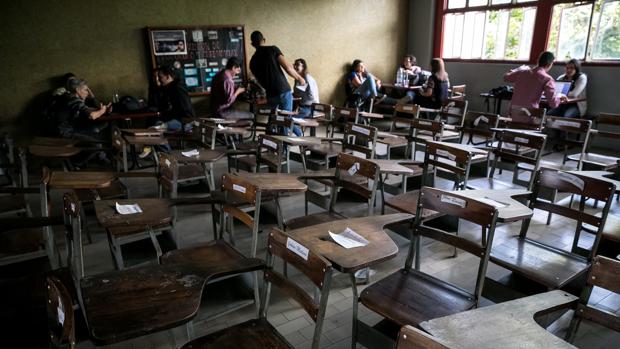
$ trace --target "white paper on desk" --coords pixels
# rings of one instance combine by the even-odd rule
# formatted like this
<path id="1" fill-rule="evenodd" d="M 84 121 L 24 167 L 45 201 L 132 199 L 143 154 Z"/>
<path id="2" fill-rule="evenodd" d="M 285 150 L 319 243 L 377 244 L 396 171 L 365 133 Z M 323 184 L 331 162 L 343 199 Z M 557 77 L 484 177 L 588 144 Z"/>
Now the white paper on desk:
<path id="1" fill-rule="evenodd" d="M 308 85 L 307 84 L 305 85 L 296 85 L 295 88 L 305 92 L 307 89 Z"/>
<path id="2" fill-rule="evenodd" d="M 368 245 L 369 241 L 351 229 L 347 227 L 343 232 L 339 234 L 335 234 L 330 231 L 328 231 L 331 238 L 337 243 L 343 247 L 349 249 L 349 248 L 362 247 Z"/>
<path id="3" fill-rule="evenodd" d="M 477 198 L 475 199 L 486 204 L 488 204 L 495 207 L 496 208 L 500 208 L 507 207 L 508 205 L 508 204 L 486 197 L 482 198 Z"/>
<path id="4" fill-rule="evenodd" d="M 224 125 L 219 124 L 218 123 L 217 128 L 221 130 L 226 129 L 226 127 L 222 126 Z"/>
<path id="5" fill-rule="evenodd" d="M 116 204 L 116 209 L 119 214 L 123 215 L 139 213 L 142 213 L 142 211 L 138 204 L 122 205 L 120 205 L 117 201 Z"/>
<path id="6" fill-rule="evenodd" d="M 356 162 L 346 171 L 352 176 L 356 174 L 355 173 L 360 169 L 360 163 Z"/>
<path id="7" fill-rule="evenodd" d="M 196 149 L 191 150 L 182 152 L 181 153 L 182 155 L 186 157 L 194 157 L 199 155 L 199 151 Z"/>
<path id="8" fill-rule="evenodd" d="M 294 142 L 298 142 L 302 141 L 301 139 L 293 137 L 287 137 L 288 140 Z"/>

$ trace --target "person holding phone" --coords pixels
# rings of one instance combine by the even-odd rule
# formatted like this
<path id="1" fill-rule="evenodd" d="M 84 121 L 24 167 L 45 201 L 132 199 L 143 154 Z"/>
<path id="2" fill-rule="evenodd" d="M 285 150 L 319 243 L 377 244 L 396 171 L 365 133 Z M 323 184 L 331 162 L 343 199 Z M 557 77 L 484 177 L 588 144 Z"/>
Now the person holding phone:
<path id="1" fill-rule="evenodd" d="M 230 57 L 227 61 L 225 68 L 216 74 L 213 79 L 211 89 L 211 95 L 210 106 L 211 116 L 217 118 L 223 118 L 229 120 L 234 120 L 253 119 L 253 114 L 249 112 L 235 109 L 233 107 L 237 97 L 247 90 L 243 87 L 235 87 L 234 78 L 240 74 L 241 70 L 241 63 L 237 57 Z"/>

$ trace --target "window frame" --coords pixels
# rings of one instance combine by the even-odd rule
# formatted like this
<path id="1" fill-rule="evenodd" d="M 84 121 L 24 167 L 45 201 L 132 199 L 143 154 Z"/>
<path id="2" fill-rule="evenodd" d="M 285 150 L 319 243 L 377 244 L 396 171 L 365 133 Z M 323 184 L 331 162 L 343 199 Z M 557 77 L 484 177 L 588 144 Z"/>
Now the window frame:
<path id="1" fill-rule="evenodd" d="M 579 2 L 588 3 L 594 3 L 596 0 L 585 0 L 581 1 L 569 0 L 539 0 L 536 2 L 517 2 L 514 0 L 510 3 L 506 4 L 491 5 L 477 6 L 467 7 L 466 1 L 466 7 L 450 9 L 448 7 L 448 0 L 436 0 L 436 9 L 434 34 L 433 43 L 433 57 L 442 57 L 443 47 L 443 39 L 444 15 L 452 13 L 463 13 L 473 11 L 482 11 L 519 8 L 532 7 L 536 7 L 536 13 L 529 59 L 525 60 L 468 59 L 458 58 L 442 58 L 447 62 L 495 63 L 504 64 L 535 64 L 539 54 L 547 49 L 547 43 L 551 30 L 553 7 L 558 4 Z M 620 66 L 620 59 L 618 60 L 581 60 L 583 66 Z M 558 61 L 556 64 L 561 65 L 565 63 Z"/>

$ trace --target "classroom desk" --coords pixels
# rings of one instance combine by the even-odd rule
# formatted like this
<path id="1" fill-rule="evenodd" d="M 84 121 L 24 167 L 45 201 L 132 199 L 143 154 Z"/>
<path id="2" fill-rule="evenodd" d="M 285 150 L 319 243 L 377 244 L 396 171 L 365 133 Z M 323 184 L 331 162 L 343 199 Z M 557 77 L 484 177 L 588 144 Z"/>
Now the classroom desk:
<path id="1" fill-rule="evenodd" d="M 310 146 L 316 146 L 321 144 L 322 138 L 316 137 L 305 137 L 307 136 L 300 137 L 292 136 L 274 135 L 270 135 L 270 137 L 278 140 L 289 146 L 298 146 L 300 151 L 300 156 L 304 172 L 308 171 L 307 170 L 306 153 L 306 148 Z"/>
<path id="2" fill-rule="evenodd" d="M 615 174 L 611 172 L 603 171 L 585 171 L 571 170 L 566 172 L 581 175 L 587 177 L 603 180 L 613 184 L 616 188 L 616 193 L 620 192 L 620 181 L 616 179 L 612 178 Z"/>
<path id="3" fill-rule="evenodd" d="M 358 292 L 355 272 L 367 268 L 396 257 L 399 249 L 384 230 L 385 225 L 400 223 L 412 220 L 414 215 L 402 213 L 395 214 L 370 216 L 359 218 L 346 219 L 329 222 L 289 231 L 285 233 L 302 245 L 326 258 L 331 262 L 334 269 L 349 274 L 353 293 L 352 332 L 357 330 L 356 322 L 358 309 Z M 347 228 L 351 229 L 369 241 L 368 245 L 361 247 L 347 249 L 334 242 L 329 236 L 328 231 L 338 234 Z"/>
<path id="4" fill-rule="evenodd" d="M 179 150 L 174 150 L 169 153 L 178 163 L 187 164 L 192 164 L 199 165 L 203 168 L 206 177 L 209 183 L 208 183 L 211 190 L 215 190 L 215 183 L 213 171 L 213 164 L 220 159 L 224 157 L 226 153 L 221 151 L 206 149 L 197 149 L 199 152 L 199 154 L 195 156 L 186 156 L 182 155 L 183 151 Z"/>
<path id="5" fill-rule="evenodd" d="M 492 98 L 493 102 L 493 109 L 495 114 L 500 115 L 502 114 L 501 109 L 502 111 L 502 101 L 509 101 L 512 99 L 512 95 L 509 97 L 502 97 L 491 94 L 487 92 L 488 93 L 480 93 L 480 97 L 484 98 L 486 107 L 485 112 L 491 112 L 490 101 Z M 586 98 L 570 98 L 560 104 L 567 104 L 580 102 L 586 100 Z M 544 97 L 540 99 L 539 106 L 548 108 L 547 103 Z"/>
<path id="6" fill-rule="evenodd" d="M 451 348 L 475 348 L 479 349 L 494 348 L 510 349 L 515 348 L 575 348 L 574 346 L 555 336 L 539 325 L 534 318 L 563 308 L 570 308 L 576 305 L 578 298 L 563 291 L 556 290 L 476 309 L 422 322 L 420 327 L 435 337 L 439 338 Z"/>
<path id="7" fill-rule="evenodd" d="M 116 112 L 104 115 L 97 119 L 97 121 L 104 121 L 108 122 L 113 121 L 127 121 L 129 124 L 133 120 L 142 119 L 146 119 L 150 118 L 159 117 L 160 113 L 156 111 L 145 111 L 147 112 L 125 113 L 116 113 Z"/>
<path id="8" fill-rule="evenodd" d="M 532 193 L 525 189 L 512 189 L 500 190 L 482 189 L 480 190 L 466 190 L 456 191 L 455 193 L 461 196 L 476 200 L 480 200 L 497 208 L 498 212 L 498 222 L 507 223 L 522 220 L 529 218 L 533 215 L 533 211 L 527 206 L 516 200 L 516 198 L 526 198 Z"/>
<path id="9" fill-rule="evenodd" d="M 75 139 L 70 138 L 48 137 L 35 137 L 30 141 L 29 145 L 46 146 L 64 146 L 69 147 L 74 146 L 80 142 Z"/>

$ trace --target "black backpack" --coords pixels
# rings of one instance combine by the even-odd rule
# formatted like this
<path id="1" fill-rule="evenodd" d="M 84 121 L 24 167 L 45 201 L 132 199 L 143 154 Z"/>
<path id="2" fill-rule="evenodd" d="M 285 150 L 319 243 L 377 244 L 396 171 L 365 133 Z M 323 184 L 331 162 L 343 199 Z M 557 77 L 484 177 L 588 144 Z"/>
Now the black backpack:
<path id="1" fill-rule="evenodd" d="M 491 89 L 488 93 L 500 99 L 511 99 L 513 94 L 513 87 L 509 85 L 503 85 L 505 86 L 501 86 Z"/>

